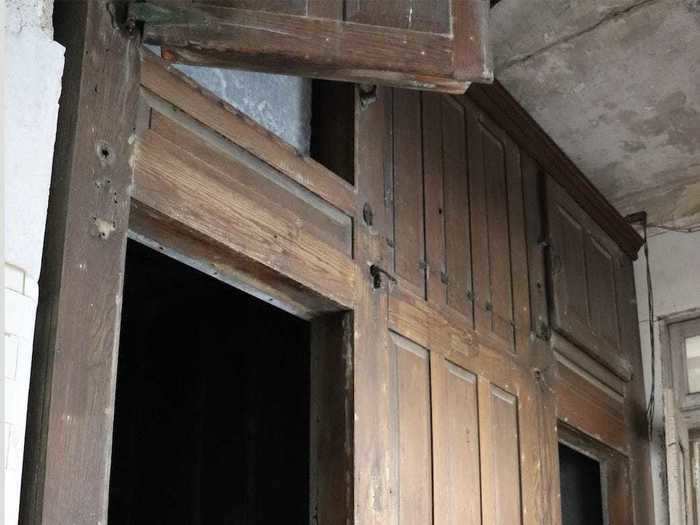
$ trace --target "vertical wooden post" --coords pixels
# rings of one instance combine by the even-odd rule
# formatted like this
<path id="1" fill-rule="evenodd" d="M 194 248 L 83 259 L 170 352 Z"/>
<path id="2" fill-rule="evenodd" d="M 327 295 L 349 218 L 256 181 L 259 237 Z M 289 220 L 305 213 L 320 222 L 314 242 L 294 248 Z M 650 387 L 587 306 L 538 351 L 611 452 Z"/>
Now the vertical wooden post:
<path id="1" fill-rule="evenodd" d="M 124 25 L 124 2 L 88 1 L 55 3 L 56 39 L 66 47 L 66 60 L 52 178 L 32 368 L 20 523 L 90 524 L 107 523 L 107 512 L 115 387 L 124 264 L 132 174 L 131 160 L 139 79 L 139 38 Z"/>

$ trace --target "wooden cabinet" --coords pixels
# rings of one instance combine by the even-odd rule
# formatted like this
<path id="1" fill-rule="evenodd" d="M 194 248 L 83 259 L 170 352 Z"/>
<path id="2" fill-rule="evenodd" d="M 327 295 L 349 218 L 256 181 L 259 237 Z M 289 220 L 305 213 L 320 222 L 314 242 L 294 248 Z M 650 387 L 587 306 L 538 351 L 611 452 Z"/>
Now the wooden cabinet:
<path id="1" fill-rule="evenodd" d="M 416 2 L 412 0 L 232 0 L 150 0 L 145 3 L 132 3 L 130 13 L 134 19 L 145 22 L 144 38 L 147 43 L 164 46 L 164 57 L 184 63 L 249 69 L 351 81 L 386 83 L 406 87 L 463 93 L 471 81 L 489 82 L 493 79 L 487 34 L 489 3 L 485 0 L 437 0 Z"/>
<path id="2" fill-rule="evenodd" d="M 547 211 L 549 235 L 549 269 L 551 292 L 551 325 L 594 357 L 628 378 L 629 370 L 624 354 L 621 336 L 621 309 L 630 306 L 619 303 L 620 271 L 624 257 L 619 248 L 562 188 L 550 178 L 547 184 Z"/>
<path id="3" fill-rule="evenodd" d="M 193 85 L 154 56 L 143 59 L 139 84 L 129 86 L 141 99 L 134 153 L 107 174 L 129 190 L 121 200 L 99 198 L 99 215 L 87 214 L 111 179 L 86 179 L 71 163 L 58 167 L 59 197 L 51 213 L 60 215 L 70 200 L 71 214 L 49 224 L 48 262 L 75 269 L 85 253 L 100 261 L 107 242 L 117 262 L 84 267 L 87 277 L 62 282 L 58 303 L 50 292 L 41 301 L 47 343 L 38 352 L 39 381 L 49 378 L 45 396 L 34 390 L 28 442 L 42 444 L 28 463 L 24 507 L 28 522 L 87 523 L 106 518 L 110 450 L 115 368 L 123 255 L 128 207 L 128 234 L 315 324 L 330 314 L 342 321 L 335 334 L 319 332 L 314 342 L 342 345 L 342 361 L 333 362 L 337 380 L 318 383 L 329 403 L 312 412 L 331 421 L 337 432 L 330 436 L 314 435 L 313 442 L 334 447 L 317 451 L 314 468 L 334 481 L 317 494 L 322 521 L 363 524 L 418 524 L 559 525 L 557 426 L 562 421 L 623 457 L 620 463 L 633 474 L 636 515 L 625 497 L 616 498 L 608 523 L 651 523 L 645 486 L 644 398 L 629 255 L 638 245 L 638 236 L 596 193 L 586 189 L 581 175 L 506 94 L 478 88 L 460 97 L 379 87 L 371 98 L 355 87 L 353 117 L 354 177 L 342 178 L 274 138 L 250 120 Z M 192 42 L 201 31 L 214 36 L 233 27 L 241 47 L 255 40 L 244 66 L 258 60 L 266 70 L 283 70 L 286 57 L 308 66 L 311 73 L 358 79 L 343 30 L 362 30 L 373 38 L 416 37 L 392 9 L 404 2 L 354 2 L 329 37 L 336 53 L 349 55 L 349 70 L 336 70 L 338 62 L 317 62 L 318 31 L 305 41 L 305 27 L 327 27 L 335 12 L 309 17 L 309 9 L 329 8 L 333 2 L 241 1 L 195 3 L 185 13 L 201 13 L 200 22 L 146 21 L 146 38 L 175 47 L 177 57 L 231 65 L 230 49 L 194 48 Z M 81 122 L 94 122 L 100 129 L 75 135 L 69 142 L 78 166 L 96 164 L 94 140 L 112 123 L 95 103 L 90 77 L 118 87 L 120 70 L 90 68 L 85 61 L 75 96 Z M 81 225 L 89 217 L 118 217 L 118 229 L 103 236 L 86 227 L 65 229 L 66 220 Z M 576 361 L 557 357 L 557 337 L 591 359 Z M 437 2 L 434 12 L 416 11 L 420 24 L 438 24 L 445 12 Z M 124 152 L 133 132 L 127 118 L 114 137 Z M 100 334 L 109 326 L 108 337 L 88 339 L 102 357 L 98 367 L 84 355 L 94 355 L 83 334 Z M 75 308 L 74 296 L 96 307 L 87 318 Z M 421 76 L 413 69 L 387 78 L 403 83 Z M 628 479 L 622 474 L 610 491 L 630 492 Z M 588 361 L 618 378 L 607 385 Z M 373 72 L 384 66 L 375 59 L 362 61 Z M 410 39 L 401 60 L 414 61 Z M 93 4 L 70 4 L 93 15 Z M 549 321 L 560 335 L 549 339 L 546 326 Z M 63 115 L 62 122 L 72 130 L 74 115 Z M 450 9 L 463 9 L 469 2 L 452 1 Z M 115 32 L 106 17 L 100 31 Z M 173 46 L 183 27 L 188 38 Z M 433 74 L 448 76 L 437 61 Z M 82 352 L 53 352 L 74 345 Z M 329 357 L 321 344 L 315 358 Z M 83 47 L 70 60 L 83 61 Z M 84 399 L 102 400 L 86 409 Z M 64 424 L 77 413 L 80 424 Z M 623 375 L 628 357 L 632 374 Z M 290 56 L 278 54 L 284 44 Z"/>

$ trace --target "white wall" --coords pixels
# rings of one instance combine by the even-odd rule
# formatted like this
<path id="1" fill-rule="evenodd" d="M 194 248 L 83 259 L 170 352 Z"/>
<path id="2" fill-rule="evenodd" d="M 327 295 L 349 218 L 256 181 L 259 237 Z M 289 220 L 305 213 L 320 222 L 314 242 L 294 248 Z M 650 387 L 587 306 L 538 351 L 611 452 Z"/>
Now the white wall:
<path id="1" fill-rule="evenodd" d="M 656 525 L 668 524 L 668 514 L 665 491 L 666 478 L 665 465 L 665 452 L 663 434 L 663 402 L 661 358 L 662 349 L 659 337 L 659 318 L 700 308 L 700 232 L 690 234 L 684 233 L 668 232 L 649 238 L 649 259 L 651 268 L 654 302 L 656 353 L 654 439 L 652 445 L 651 455 Z M 646 391 L 649 396 L 651 377 L 651 353 L 648 320 L 648 304 L 645 261 L 644 254 L 640 251 L 640 256 L 634 267 L 643 358 L 644 362 Z"/>
<path id="2" fill-rule="evenodd" d="M 4 40 L 1 47 L 5 53 L 4 96 L 2 101 L 4 200 L 3 206 L 4 248 L 4 298 L 5 302 L 3 360 L 3 416 L 4 446 L 0 458 L 5 483 L 3 524 L 17 524 L 17 519 L 31 358 L 40 268 L 62 71 L 64 48 L 52 40 L 52 0 L 5 0 Z"/>

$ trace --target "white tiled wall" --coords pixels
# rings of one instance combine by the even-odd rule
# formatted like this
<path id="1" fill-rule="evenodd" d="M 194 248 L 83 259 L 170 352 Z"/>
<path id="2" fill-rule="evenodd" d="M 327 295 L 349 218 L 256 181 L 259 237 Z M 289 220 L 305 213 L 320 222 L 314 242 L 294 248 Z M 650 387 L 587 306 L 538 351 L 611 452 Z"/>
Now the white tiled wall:
<path id="1" fill-rule="evenodd" d="M 4 58 L 2 112 L 3 140 L 1 157 L 4 188 L 2 211 L 4 271 L 4 329 L 2 351 L 2 407 L 3 445 L 0 457 L 4 486 L 1 522 L 6 525 L 17 524 L 31 358 L 45 224 L 63 64 L 63 47 L 53 41 L 51 18 L 53 0 L 4 0 L 3 40 L 0 44 L 1 51 L 10 50 Z"/>

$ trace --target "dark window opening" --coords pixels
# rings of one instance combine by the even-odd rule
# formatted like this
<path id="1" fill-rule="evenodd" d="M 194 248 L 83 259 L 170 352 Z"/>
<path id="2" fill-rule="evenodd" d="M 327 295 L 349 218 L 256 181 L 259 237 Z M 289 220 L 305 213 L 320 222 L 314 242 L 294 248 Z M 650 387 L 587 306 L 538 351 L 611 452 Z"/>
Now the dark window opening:
<path id="1" fill-rule="evenodd" d="M 313 80 L 312 85 L 312 98 L 310 152 L 311 157 L 348 182 L 354 185 L 354 135 L 355 89 L 354 84 L 350 83 L 321 80 Z"/>
<path id="2" fill-rule="evenodd" d="M 603 525 L 602 489 L 601 472 L 599 462 L 569 447 L 560 443 L 559 448 L 560 480 L 562 516 L 562 525 Z"/>
<path id="3" fill-rule="evenodd" d="M 109 502 L 109 522 L 124 525 L 147 524 L 252 524 L 309 523 L 310 324 L 142 245 L 129 240 L 127 252 Z"/>

